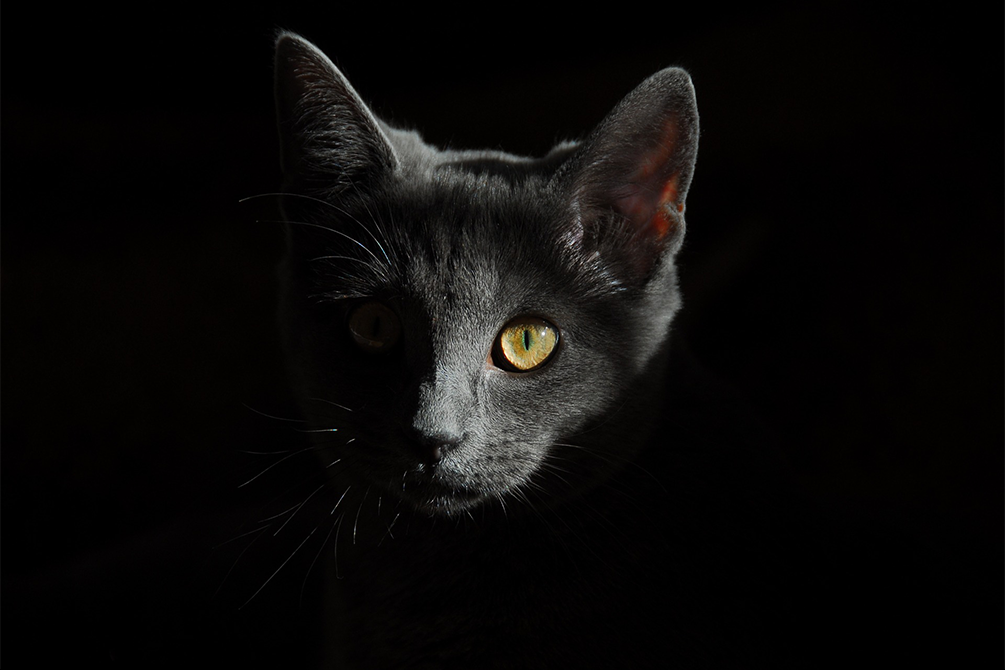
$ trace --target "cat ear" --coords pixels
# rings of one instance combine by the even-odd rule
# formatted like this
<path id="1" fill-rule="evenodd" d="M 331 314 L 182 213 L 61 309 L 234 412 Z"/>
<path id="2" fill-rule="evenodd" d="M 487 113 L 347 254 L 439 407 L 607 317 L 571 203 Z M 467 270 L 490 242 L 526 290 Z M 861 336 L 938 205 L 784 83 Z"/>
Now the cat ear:
<path id="1" fill-rule="evenodd" d="M 582 228 L 581 235 L 598 240 L 616 240 L 622 253 L 630 256 L 637 270 L 647 272 L 663 250 L 676 251 L 683 239 L 685 200 L 693 172 L 697 151 L 699 127 L 694 91 L 689 74 L 678 68 L 668 68 L 653 75 L 622 100 L 586 140 L 570 167 L 573 197 Z"/>
<path id="2" fill-rule="evenodd" d="M 284 32 L 277 39 L 275 61 L 275 94 L 280 137 L 282 168 L 289 182 L 307 190 L 327 194 L 394 168 L 397 164 L 397 158 L 377 119 L 339 70 L 317 47 L 296 34 Z"/>

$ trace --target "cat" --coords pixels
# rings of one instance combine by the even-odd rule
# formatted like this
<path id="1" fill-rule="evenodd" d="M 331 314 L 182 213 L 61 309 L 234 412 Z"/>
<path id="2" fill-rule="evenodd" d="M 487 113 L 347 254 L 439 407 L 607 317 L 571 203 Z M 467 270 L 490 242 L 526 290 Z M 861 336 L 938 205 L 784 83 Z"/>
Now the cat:
<path id="1" fill-rule="evenodd" d="M 700 124 L 691 77 L 681 68 L 662 69 L 639 85 L 582 141 L 561 143 L 540 159 L 494 151 L 440 150 L 377 117 L 322 51 L 297 34 L 282 32 L 276 43 L 275 88 L 284 183 L 282 203 L 288 249 L 282 265 L 280 318 L 291 378 L 326 473 L 334 551 L 323 555 L 332 586 L 325 632 L 329 667 L 597 668 L 780 664 L 816 646 L 805 606 L 820 595 L 821 558 L 800 533 L 799 509 L 786 473 L 735 396 L 708 379 L 671 334 L 671 323 L 682 305 L 676 263 L 685 235 L 685 204 L 696 162 Z"/>

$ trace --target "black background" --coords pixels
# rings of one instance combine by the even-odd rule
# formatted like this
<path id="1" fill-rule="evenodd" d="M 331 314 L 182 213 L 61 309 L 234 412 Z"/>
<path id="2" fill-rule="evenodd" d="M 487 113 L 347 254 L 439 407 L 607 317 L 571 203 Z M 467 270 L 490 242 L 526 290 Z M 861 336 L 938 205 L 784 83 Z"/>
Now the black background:
<path id="1" fill-rule="evenodd" d="M 238 14 L 204 6 L 165 5 L 103 14 L 74 9 L 8 20 L 4 29 L 2 117 L 2 389 L 3 657 L 7 662 L 52 658 L 150 664 L 197 658 L 295 666 L 308 659 L 316 580 L 299 565 L 280 572 L 248 606 L 240 607 L 295 547 L 296 539 L 277 557 L 253 550 L 223 579 L 246 540 L 229 541 L 263 492 L 237 488 L 256 468 L 243 453 L 287 448 L 289 429 L 261 415 L 290 416 L 274 327 L 275 268 L 282 244 L 272 198 L 241 199 L 275 191 L 280 183 L 271 96 L 271 47 L 277 27 L 298 31 L 327 51 L 378 113 L 420 129 L 432 143 L 541 155 L 557 140 L 582 136 L 642 78 L 671 63 L 689 68 L 696 86 L 703 134 L 688 210 L 688 239 L 681 260 L 686 303 L 677 330 L 707 365 L 748 395 L 772 427 L 804 483 L 828 502 L 897 524 L 941 552 L 959 610 L 951 614 L 963 654 L 990 642 L 998 655 L 1002 625 L 1002 11 L 881 10 L 837 3 L 741 10 L 611 7 L 589 20 L 538 16 L 543 8 L 473 7 L 459 14 L 278 6 L 251 2 Z"/>

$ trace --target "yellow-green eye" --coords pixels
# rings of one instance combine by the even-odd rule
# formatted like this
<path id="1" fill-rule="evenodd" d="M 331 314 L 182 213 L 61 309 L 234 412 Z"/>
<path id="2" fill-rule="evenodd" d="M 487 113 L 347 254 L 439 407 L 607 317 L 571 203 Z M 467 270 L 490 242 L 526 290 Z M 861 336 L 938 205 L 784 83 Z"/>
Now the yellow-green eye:
<path id="1" fill-rule="evenodd" d="M 349 316 L 348 327 L 355 342 L 361 349 L 371 352 L 382 352 L 387 350 L 399 340 L 401 333 L 401 324 L 396 314 L 387 306 L 379 302 L 366 302 L 355 308 Z"/>
<path id="2" fill-rule="evenodd" d="M 552 355 L 556 349 L 559 337 L 558 329 L 553 325 L 541 319 L 533 317 L 518 317 L 507 324 L 500 333 L 493 348 L 493 361 L 497 366 L 511 371 L 522 372 L 533 370 L 544 364 Z"/>

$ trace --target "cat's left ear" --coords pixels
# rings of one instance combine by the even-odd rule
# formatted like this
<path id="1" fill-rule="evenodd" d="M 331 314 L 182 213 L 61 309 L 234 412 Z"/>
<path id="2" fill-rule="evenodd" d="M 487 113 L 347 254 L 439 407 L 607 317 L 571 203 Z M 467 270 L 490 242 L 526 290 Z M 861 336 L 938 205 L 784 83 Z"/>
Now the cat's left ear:
<path id="1" fill-rule="evenodd" d="M 694 89 L 689 75 L 680 68 L 668 68 L 651 76 L 621 101 L 586 140 L 569 167 L 573 199 L 585 236 L 603 245 L 605 239 L 616 240 L 622 252 L 636 255 L 631 260 L 638 271 L 647 272 L 657 256 L 667 251 L 674 253 L 683 239 L 685 200 L 692 177 L 697 153 L 699 126 Z"/>

